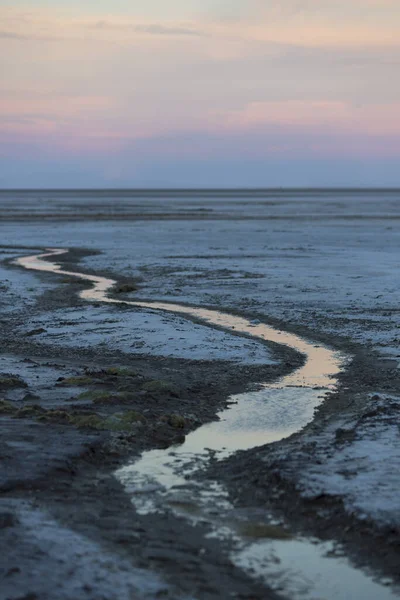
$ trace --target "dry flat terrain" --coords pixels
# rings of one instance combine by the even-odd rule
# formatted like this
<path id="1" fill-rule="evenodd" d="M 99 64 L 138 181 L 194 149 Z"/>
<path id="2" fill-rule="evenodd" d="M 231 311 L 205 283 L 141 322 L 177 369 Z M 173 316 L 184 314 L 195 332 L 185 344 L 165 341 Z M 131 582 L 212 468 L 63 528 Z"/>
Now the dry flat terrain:
<path id="1" fill-rule="evenodd" d="M 167 598 L 213 599 L 222 598 L 365 599 L 398 597 L 400 546 L 399 472 L 400 446 L 400 311 L 399 307 L 400 191 L 364 190 L 273 190 L 256 192 L 0 192 L 0 421 L 2 432 L 0 443 L 0 600 Z M 261 323 L 298 336 L 312 346 L 340 352 L 341 369 L 329 392 L 314 385 L 312 405 L 292 411 L 307 395 L 301 388 L 273 391 L 279 381 L 307 364 L 307 356 L 289 346 L 171 311 L 84 300 L 78 295 L 92 284 L 72 273 L 111 278 L 117 282 L 109 296 L 122 301 L 162 302 L 210 309 L 248 319 L 255 329 Z M 205 456 L 179 456 L 183 441 L 207 429 L 218 417 L 228 421 L 238 402 L 242 412 L 227 440 L 231 453 L 208 448 Z M 27 270 L 15 262 L 18 258 L 41 253 L 46 248 L 67 249 L 55 261 L 73 275 Z M 276 436 L 241 447 L 239 440 L 247 426 L 246 408 L 256 399 L 260 432 L 275 431 Z M 163 460 L 174 465 L 166 480 L 155 472 Z"/>

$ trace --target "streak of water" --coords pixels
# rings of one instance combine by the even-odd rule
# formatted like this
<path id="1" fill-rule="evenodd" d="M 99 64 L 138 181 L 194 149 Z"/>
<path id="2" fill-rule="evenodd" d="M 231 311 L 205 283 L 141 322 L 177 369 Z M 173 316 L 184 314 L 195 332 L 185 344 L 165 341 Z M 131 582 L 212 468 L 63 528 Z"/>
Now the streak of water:
<path id="1" fill-rule="evenodd" d="M 119 470 L 116 474 L 131 495 L 138 511 L 144 513 L 176 507 L 183 509 L 187 517 L 212 523 L 226 523 L 228 513 L 232 516 L 233 508 L 229 503 L 225 489 L 214 482 L 198 484 L 190 479 L 194 471 L 206 466 L 211 456 L 224 457 L 240 449 L 247 449 L 280 440 L 298 431 L 312 420 L 314 411 L 336 383 L 336 378 L 344 363 L 346 357 L 326 347 L 321 347 L 296 335 L 275 329 L 265 324 L 213 310 L 170 303 L 128 301 L 111 298 L 107 295 L 116 282 L 110 279 L 63 270 L 60 266 L 43 259 L 59 256 L 69 251 L 61 249 L 50 249 L 48 253 L 16 259 L 16 263 L 28 269 L 52 272 L 79 278 L 91 282 L 94 286 L 79 293 L 82 298 L 89 301 L 103 302 L 178 313 L 199 319 L 208 325 L 220 327 L 267 341 L 285 345 L 305 355 L 305 365 L 273 384 L 265 384 L 260 391 L 240 394 L 229 399 L 238 402 L 234 407 L 220 413 L 218 422 L 205 425 L 188 435 L 184 443 L 171 449 L 145 452 L 138 461 Z M 373 582 L 370 577 L 352 568 L 345 560 L 325 558 L 326 547 L 321 544 L 317 546 L 308 540 L 245 543 L 236 536 L 237 550 L 231 557 L 235 563 L 251 573 L 266 577 L 270 585 L 272 576 L 277 589 L 289 594 L 293 599 L 324 598 L 331 600 L 354 598 L 353 591 L 362 589 L 363 598 L 380 598 L 387 600 L 397 597 L 391 590 Z M 227 524 L 225 530 L 235 539 L 233 531 Z M 335 574 L 327 578 L 331 564 Z"/>
<path id="2" fill-rule="evenodd" d="M 136 307 L 177 313 L 194 317 L 211 326 L 217 326 L 263 340 L 285 345 L 305 355 L 306 360 L 303 366 L 273 384 L 266 384 L 258 391 L 237 395 L 230 399 L 238 404 L 219 414 L 220 421 L 203 426 L 189 435 L 176 452 L 187 461 L 192 462 L 193 455 L 206 454 L 205 448 L 221 452 L 220 457 L 241 449 L 247 449 L 280 440 L 299 430 L 312 420 L 315 408 L 320 404 L 329 390 L 333 388 L 345 358 L 331 349 L 317 345 L 294 334 L 278 330 L 266 324 L 214 310 L 170 303 L 119 300 L 108 296 L 116 282 L 111 279 L 64 270 L 58 265 L 43 259 L 59 256 L 69 251 L 61 249 L 50 249 L 46 254 L 17 258 L 16 263 L 28 269 L 51 272 L 80 278 L 91 282 L 93 286 L 80 292 L 81 298 L 92 301 L 129 305 Z M 164 451 L 147 452 L 140 461 L 135 464 L 135 473 L 152 474 L 165 485 L 176 478 L 171 471 L 169 453 Z M 122 474 L 128 475 L 125 469 Z M 181 463 L 178 471 L 182 471 Z"/>
<path id="3" fill-rule="evenodd" d="M 338 353 L 327 348 L 316 345 L 296 335 L 276 329 L 265 324 L 213 310 L 171 303 L 132 301 L 121 300 L 109 297 L 107 293 L 111 291 L 116 282 L 112 279 L 63 270 L 59 265 L 42 259 L 63 255 L 69 250 L 59 249 L 51 249 L 47 253 L 16 259 L 16 264 L 33 270 L 53 272 L 90 281 L 94 286 L 79 293 L 81 298 L 87 300 L 128 305 L 184 314 L 200 319 L 206 323 L 245 334 L 249 334 L 253 337 L 280 344 L 286 345 L 307 356 L 304 366 L 282 380 L 281 387 L 298 386 L 306 387 L 331 386 L 333 377 L 339 373 L 343 360 Z"/>

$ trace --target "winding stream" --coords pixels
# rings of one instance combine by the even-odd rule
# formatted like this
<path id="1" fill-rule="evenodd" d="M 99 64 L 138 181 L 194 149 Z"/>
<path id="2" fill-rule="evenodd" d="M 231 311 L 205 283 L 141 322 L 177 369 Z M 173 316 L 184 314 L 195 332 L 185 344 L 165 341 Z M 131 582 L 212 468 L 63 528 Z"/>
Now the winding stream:
<path id="1" fill-rule="evenodd" d="M 312 420 L 315 408 L 323 401 L 327 393 L 335 387 L 337 376 L 346 360 L 344 356 L 328 348 L 313 343 L 294 334 L 278 330 L 263 323 L 214 310 L 171 303 L 120 300 L 107 296 L 117 281 L 101 277 L 63 270 L 58 264 L 43 259 L 56 257 L 69 252 L 63 249 L 49 249 L 47 253 L 18 258 L 15 263 L 27 269 L 52 272 L 61 275 L 75 277 L 91 282 L 93 286 L 80 292 L 80 297 L 85 300 L 113 304 L 122 304 L 140 308 L 171 312 L 196 318 L 208 325 L 220 327 L 267 341 L 285 345 L 305 356 L 305 364 L 274 383 L 261 385 L 259 390 L 230 397 L 233 406 L 218 415 L 219 421 L 205 425 L 188 435 L 184 444 L 173 450 L 173 454 L 208 454 L 210 450 L 218 452 L 221 458 L 231 453 L 278 441 L 300 430 Z M 150 462 L 147 466 L 143 461 L 151 461 L 153 472 L 161 456 L 168 454 L 164 451 L 147 452 L 140 462 L 135 465 L 138 470 L 143 468 L 143 472 L 149 472 Z M 167 467 L 163 479 L 171 475 Z M 158 463 L 158 470 L 163 467 Z"/>
<path id="2" fill-rule="evenodd" d="M 166 450 L 146 451 L 139 460 L 120 469 L 116 474 L 132 498 L 137 510 L 142 513 L 172 510 L 188 519 L 212 524 L 215 535 L 227 535 L 235 541 L 237 550 L 232 554 L 232 560 L 239 566 L 253 575 L 265 577 L 268 584 L 296 599 L 319 600 L 323 598 L 334 600 L 361 599 L 368 600 L 397 598 L 389 588 L 374 582 L 368 575 L 356 570 L 344 559 L 330 556 L 333 548 L 306 539 L 287 541 L 267 540 L 247 542 L 237 532 L 237 515 L 228 500 L 227 492 L 218 483 L 211 481 L 197 482 L 190 477 L 195 472 L 206 468 L 211 458 L 221 459 L 237 451 L 252 448 L 281 440 L 300 430 L 312 420 L 314 412 L 337 383 L 337 377 L 347 359 L 344 355 L 293 334 L 275 329 L 266 324 L 214 310 L 171 303 L 120 300 L 107 296 L 117 282 L 111 279 L 64 270 L 61 266 L 48 260 L 67 253 L 66 249 L 49 249 L 46 253 L 19 258 L 14 262 L 23 268 L 80 278 L 93 284 L 79 293 L 84 300 L 113 304 L 122 304 L 144 309 L 177 313 L 201 320 L 205 325 L 221 327 L 265 341 L 285 345 L 306 356 L 304 365 L 276 382 L 261 385 L 259 390 L 230 397 L 233 406 L 218 415 L 219 421 L 204 425 L 188 435 L 183 444 Z"/>

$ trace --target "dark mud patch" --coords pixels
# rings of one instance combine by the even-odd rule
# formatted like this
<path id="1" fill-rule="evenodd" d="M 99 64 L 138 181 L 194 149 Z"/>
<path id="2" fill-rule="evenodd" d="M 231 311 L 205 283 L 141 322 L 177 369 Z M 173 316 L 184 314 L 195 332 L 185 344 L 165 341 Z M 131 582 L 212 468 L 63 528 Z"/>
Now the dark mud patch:
<path id="1" fill-rule="evenodd" d="M 4 390 L 19 388 L 26 388 L 27 386 L 26 382 L 18 375 L 13 374 L 9 373 L 0 373 L 0 393 L 6 391 Z"/>
<path id="2" fill-rule="evenodd" d="M 230 365 L 186 363 L 145 358 L 111 366 L 92 365 L 83 370 L 75 366 L 76 374 L 60 380 L 60 362 L 54 372 L 53 393 L 70 388 L 72 394 L 88 393 L 84 406 L 59 404 L 59 408 L 51 409 L 29 402 L 21 408 L 17 402 L 7 401 L 6 413 L 0 416 L 2 427 L 1 455 L 6 461 L 5 477 L 2 483 L 3 498 L 8 501 L 8 512 L 17 522 L 18 516 L 17 504 L 23 500 L 36 509 L 44 510 L 62 527 L 83 535 L 112 555 L 116 561 L 129 560 L 137 566 L 159 572 L 181 592 L 207 599 L 228 598 L 259 599 L 276 597 L 233 566 L 229 558 L 229 546 L 205 537 L 208 531 L 207 526 L 192 527 L 183 520 L 169 514 L 153 516 L 139 516 L 113 473 L 127 459 L 146 449 L 179 443 L 186 432 L 215 417 L 216 409 L 232 391 L 243 387 L 243 377 L 252 379 L 251 373 L 241 375 Z M 28 566 L 24 558 L 26 540 L 21 535 L 20 526 L 11 526 L 4 544 L 14 543 L 20 553 L 13 551 L 13 560 L 7 559 L 8 573 L 12 572 L 16 585 L 31 591 Z M 44 564 L 53 564 L 47 547 L 39 545 L 34 564 L 42 569 Z M 126 420 L 126 429 L 118 430 L 113 426 L 116 419 Z M 75 598 L 91 598 L 90 591 L 82 589 Z M 34 376 L 28 383 L 30 391 L 35 392 Z M 52 588 L 48 596 L 57 599 L 57 592 Z M 37 368 L 33 372 L 40 370 L 41 359 L 36 357 Z M 99 393 L 106 402 L 97 403 Z M 176 591 L 169 597 L 178 598 Z M 54 571 L 49 581 L 54 581 Z"/>

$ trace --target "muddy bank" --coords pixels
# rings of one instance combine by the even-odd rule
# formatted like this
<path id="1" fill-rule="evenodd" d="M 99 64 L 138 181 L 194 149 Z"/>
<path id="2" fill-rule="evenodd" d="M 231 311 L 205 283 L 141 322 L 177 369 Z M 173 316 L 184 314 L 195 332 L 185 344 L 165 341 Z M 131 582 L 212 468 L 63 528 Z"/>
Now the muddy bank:
<path id="1" fill-rule="evenodd" d="M 66 455 L 57 458 L 57 449 L 44 434 L 42 447 L 49 447 L 48 457 L 56 460 L 45 465 L 45 472 L 25 481 L 23 476 L 3 487 L 12 503 L 27 495 L 67 527 L 87 536 L 116 557 L 129 557 L 136 564 L 162 572 L 174 589 L 164 589 L 163 594 L 191 593 L 206 598 L 221 597 L 220 577 L 222 573 L 227 597 L 266 598 L 269 593 L 264 586 L 258 586 L 231 564 L 229 542 L 204 539 L 209 527 L 204 523 L 194 527 L 169 512 L 149 517 L 137 515 L 127 497 L 111 475 L 114 470 L 142 450 L 180 442 L 189 431 L 214 418 L 216 411 L 224 406 L 229 395 L 259 381 L 270 381 L 300 365 L 302 359 L 280 346 L 274 347 L 275 357 L 283 360 L 284 365 L 243 366 L 213 361 L 205 362 L 147 356 L 133 357 L 106 347 L 68 348 L 41 342 L 42 317 L 50 311 L 83 306 L 75 294 L 86 285 L 68 282 L 49 290 L 36 304 L 30 314 L 35 320 L 35 329 L 24 329 L 27 315 L 16 315 L 1 322 L 4 336 L 17 329 L 19 336 L 5 343 L 8 351 L 31 357 L 33 373 L 45 367 L 57 369 L 48 390 L 29 381 L 21 394 L 7 390 L 3 417 L 5 423 L 18 423 L 27 438 L 16 437 L 10 426 L 10 440 L 41 456 L 41 447 L 32 448 L 32 440 L 41 439 L 43 431 L 51 432 L 54 439 L 71 434 L 71 446 L 59 441 Z M 302 434 L 278 445 L 234 457 L 207 474 L 228 485 L 234 502 L 249 511 L 261 506 L 271 506 L 293 530 L 344 540 L 360 562 L 365 556 L 366 539 L 388 557 L 386 570 L 389 575 L 393 569 L 395 553 L 387 549 L 389 535 L 376 533 L 369 522 L 355 517 L 354 526 L 346 525 L 346 536 L 342 535 L 343 523 L 351 521 L 338 500 L 318 490 L 317 497 L 305 499 L 296 478 L 314 463 L 321 463 L 330 442 L 324 434 L 332 419 L 334 438 L 333 453 L 355 437 L 355 428 L 338 426 L 337 415 L 348 419 L 362 416 L 368 394 L 377 388 L 380 393 L 395 393 L 399 385 L 393 364 L 372 362 L 360 354 L 356 362 L 343 377 L 341 390 L 324 404 L 312 426 Z M 17 503 L 14 511 L 6 511 L 4 520 L 11 533 L 19 518 Z M 365 558 L 364 564 L 382 566 L 382 560 Z M 54 275 L 39 275 L 50 284 Z M 88 598 L 94 589 L 79 591 Z M 23 428 L 36 426 L 35 435 Z M 17 575 L 12 565 L 6 573 Z M 319 433 L 322 454 L 317 450 Z M 343 341 L 330 338 L 339 346 Z M 127 542 L 121 541 L 129 530 Z M 63 401 L 53 401 L 58 394 Z M 26 585 L 22 574 L 20 586 Z"/>
<path id="2" fill-rule="evenodd" d="M 395 457 L 400 453 L 398 427 L 400 378 L 397 363 L 383 359 L 373 351 L 357 351 L 351 362 L 339 378 L 340 385 L 317 411 L 313 422 L 299 433 L 286 440 L 253 451 L 239 452 L 222 463 L 215 462 L 210 472 L 212 476 L 223 479 L 229 490 L 231 499 L 235 507 L 251 511 L 257 509 L 274 512 L 293 535 L 313 535 L 323 540 L 338 540 L 355 564 L 365 568 L 372 567 L 392 581 L 399 582 L 400 531 L 397 497 L 393 491 L 400 486 Z"/>
<path id="3" fill-rule="evenodd" d="M 221 581 L 227 591 L 226 598 L 265 598 L 265 588 L 258 586 L 232 565 L 228 552 L 218 541 L 206 540 L 207 527 L 193 528 L 183 520 L 168 515 L 146 517 L 137 515 L 129 498 L 114 476 L 115 470 L 143 450 L 181 442 L 188 431 L 213 418 L 229 392 L 243 387 L 240 375 L 225 365 L 189 363 L 145 359 L 129 362 L 129 366 L 94 368 L 84 371 L 75 364 L 68 363 L 68 377 L 58 382 L 63 368 L 58 356 L 56 380 L 42 403 L 33 382 L 22 392 L 36 396 L 31 400 L 20 399 L 8 389 L 1 407 L 2 438 L 1 451 L 6 478 L 2 480 L 3 550 L 2 572 L 8 593 L 3 598 L 17 598 L 30 591 L 39 598 L 71 598 L 71 588 L 55 590 L 57 582 L 63 580 L 66 567 L 75 573 L 74 598 L 125 598 L 126 582 L 115 583 L 113 592 L 106 586 L 89 580 L 85 588 L 79 568 L 80 554 L 61 560 L 60 564 L 54 564 L 53 549 L 35 526 L 33 540 L 26 532 L 24 524 L 39 518 L 35 510 L 45 514 L 38 519 L 51 520 L 52 536 L 61 544 L 70 544 L 70 536 L 77 535 L 76 545 L 79 551 L 79 535 L 94 543 L 95 549 L 84 551 L 90 558 L 87 567 L 91 571 L 93 555 L 98 555 L 100 563 L 112 559 L 114 572 L 126 572 L 126 564 L 147 570 L 147 580 L 160 572 L 162 597 L 177 598 L 186 593 L 191 597 L 221 598 Z M 49 396 L 55 397 L 69 388 L 71 394 L 56 406 L 47 404 Z M 33 372 L 41 373 L 42 359 L 36 357 Z M 31 574 L 39 569 L 43 576 L 38 582 Z M 11 545 L 15 549 L 11 555 L 5 550 Z M 139 586 L 138 597 L 147 597 Z M 135 590 L 135 576 L 129 585 Z M 47 570 L 51 570 L 52 578 L 45 577 Z M 15 358 L 14 372 L 19 369 Z"/>
<path id="4" fill-rule="evenodd" d="M 131 356 L 105 348 L 72 349 L 40 343 L 41 327 L 11 337 L 27 314 L 16 314 L 0 323 L 6 354 L 2 356 L 0 383 L 2 436 L 1 447 L 2 465 L 1 500 L 3 556 L 8 556 L 2 567 L 4 598 L 12 599 L 24 596 L 43 598 L 70 598 L 73 590 L 74 598 L 124 598 L 135 592 L 140 597 L 184 597 L 219 598 L 226 592 L 226 598 L 262 598 L 275 596 L 234 567 L 229 557 L 229 544 L 206 538 L 207 525 L 195 527 L 170 514 L 149 517 L 139 516 L 112 473 L 126 461 L 146 449 L 180 443 L 189 431 L 213 419 L 231 394 L 243 391 L 258 381 L 269 381 L 301 364 L 303 358 L 277 346 L 275 356 L 282 361 L 271 365 L 240 365 L 218 361 L 195 361 L 147 356 Z M 64 284 L 45 293 L 29 311 L 38 320 L 50 310 L 80 305 L 75 294 L 79 286 Z M 95 574 L 104 569 L 104 563 L 121 576 L 113 582 L 113 590 Z M 143 574 L 134 569 L 146 568 L 145 580 L 153 582 L 152 592 L 143 587 Z M 87 560 L 86 571 L 93 574 L 85 579 L 79 566 L 82 555 Z M 61 549 L 66 544 L 75 548 L 71 555 L 63 556 Z M 59 585 L 67 569 L 69 573 L 69 584 Z M 128 567 L 132 572 L 127 579 L 124 575 Z M 5 552 L 11 545 L 13 553 Z"/>

